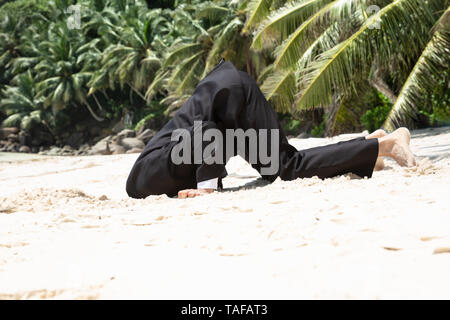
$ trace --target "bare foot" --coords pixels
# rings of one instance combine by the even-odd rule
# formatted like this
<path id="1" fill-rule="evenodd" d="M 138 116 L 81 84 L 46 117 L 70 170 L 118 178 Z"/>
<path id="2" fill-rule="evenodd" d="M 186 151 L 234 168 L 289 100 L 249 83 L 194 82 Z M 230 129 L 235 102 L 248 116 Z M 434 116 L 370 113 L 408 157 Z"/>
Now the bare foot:
<path id="1" fill-rule="evenodd" d="M 383 129 L 379 129 L 370 134 L 365 137 L 367 139 L 377 138 L 381 138 L 387 135 L 387 134 Z"/>
<path id="2" fill-rule="evenodd" d="M 377 159 L 374 167 L 374 171 L 380 171 L 384 169 L 385 165 L 382 157 L 377 157 Z"/>
<path id="3" fill-rule="evenodd" d="M 185 189 L 187 190 L 182 190 L 178 192 L 178 198 L 180 199 L 189 198 L 187 197 L 191 198 L 207 194 L 211 193 L 215 190 L 213 189 Z"/>
<path id="4" fill-rule="evenodd" d="M 367 139 L 381 138 L 387 135 L 388 134 L 384 131 L 385 130 L 379 129 L 370 134 L 365 137 Z M 385 165 L 382 157 L 378 157 L 375 164 L 374 171 L 380 171 L 384 169 Z"/>
<path id="5" fill-rule="evenodd" d="M 380 149 L 379 156 L 387 156 L 392 158 L 401 166 L 411 167 L 416 165 L 416 161 L 414 156 L 411 151 L 409 146 L 410 140 L 410 134 L 407 128 L 402 127 L 396 130 L 392 133 L 380 139 L 379 138 L 380 145 Z"/>

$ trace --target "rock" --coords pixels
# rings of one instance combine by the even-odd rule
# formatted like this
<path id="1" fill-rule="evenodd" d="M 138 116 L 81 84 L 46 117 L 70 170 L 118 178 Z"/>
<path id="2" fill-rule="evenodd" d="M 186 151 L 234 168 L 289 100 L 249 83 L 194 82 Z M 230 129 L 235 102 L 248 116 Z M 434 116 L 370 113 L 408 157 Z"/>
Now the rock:
<path id="1" fill-rule="evenodd" d="M 19 138 L 17 134 L 9 134 L 7 137 L 8 140 L 12 142 L 19 142 Z"/>
<path id="2" fill-rule="evenodd" d="M 144 131 L 139 134 L 136 138 L 140 140 L 145 144 L 147 144 L 150 139 L 155 135 L 155 131 L 154 131 L 150 129 L 145 129 Z"/>
<path id="3" fill-rule="evenodd" d="M 3 127 L 5 128 L 0 128 L 0 140 L 6 139 L 10 134 L 17 134 L 19 131 L 19 129 L 15 127 Z"/>
<path id="4" fill-rule="evenodd" d="M 18 135 L 19 139 L 20 146 L 21 145 L 27 145 L 28 136 L 24 131 L 20 131 Z"/>
<path id="5" fill-rule="evenodd" d="M 79 150 L 84 151 L 88 151 L 90 148 L 89 144 L 86 143 L 82 145 L 79 147 Z"/>
<path id="6" fill-rule="evenodd" d="M 65 145 L 61 150 L 61 154 L 64 155 L 72 155 L 74 154 L 74 150 L 71 146 L 67 145 Z"/>
<path id="7" fill-rule="evenodd" d="M 131 149 L 127 151 L 126 150 L 126 154 L 140 153 L 144 150 L 143 149 L 137 148 L 133 148 Z"/>
<path id="8" fill-rule="evenodd" d="M 57 156 L 61 154 L 62 149 L 58 147 L 54 146 L 52 146 L 46 153 L 47 155 L 52 156 Z"/>
<path id="9" fill-rule="evenodd" d="M 107 136 L 95 144 L 91 149 L 89 153 L 89 154 L 96 155 L 107 155 L 111 154 L 111 151 L 109 147 L 110 141 L 112 140 L 112 136 Z"/>
<path id="10" fill-rule="evenodd" d="M 110 145 L 110 149 L 113 155 L 114 154 L 124 154 L 126 152 L 126 148 L 121 145 L 120 145 L 113 143 Z"/>
<path id="11" fill-rule="evenodd" d="M 9 143 L 11 144 L 7 145 L 6 150 L 8 152 L 13 152 L 18 151 L 19 146 L 18 143 Z"/>
<path id="12" fill-rule="evenodd" d="M 27 146 L 24 145 L 19 148 L 19 152 L 24 153 L 30 153 L 31 151 L 31 149 Z"/>
<path id="13" fill-rule="evenodd" d="M 135 137 L 135 131 L 130 129 L 124 129 L 118 133 L 117 136 L 120 137 L 124 138 Z"/>
<path id="14" fill-rule="evenodd" d="M 127 150 L 135 148 L 144 149 L 145 145 L 142 141 L 136 138 L 125 138 L 121 140 L 121 145 L 123 145 Z"/>
<path id="15" fill-rule="evenodd" d="M 76 152 L 75 150 L 75 155 L 79 156 L 83 156 L 88 154 L 87 153 L 86 151 L 78 150 Z"/>

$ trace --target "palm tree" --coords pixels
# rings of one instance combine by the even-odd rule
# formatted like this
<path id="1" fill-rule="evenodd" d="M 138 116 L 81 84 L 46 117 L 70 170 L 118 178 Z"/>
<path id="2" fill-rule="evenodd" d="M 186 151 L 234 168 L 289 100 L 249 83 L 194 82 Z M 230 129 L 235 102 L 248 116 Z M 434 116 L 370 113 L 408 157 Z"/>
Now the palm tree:
<path id="1" fill-rule="evenodd" d="M 18 47 L 20 43 L 20 39 L 23 26 L 23 20 L 13 17 L 5 15 L 0 23 L 0 83 L 6 83 L 10 81 L 14 75 L 12 71 L 12 65 L 15 58 L 20 57 L 20 51 Z"/>
<path id="2" fill-rule="evenodd" d="M 248 36 L 241 34 L 245 18 L 244 9 L 248 1 L 215 2 L 207 1 L 195 6 L 189 5 L 179 5 L 173 12 L 173 30 L 179 30 L 179 34 L 190 35 L 177 38 L 169 49 L 162 67 L 157 74 L 154 80 L 147 90 L 146 97 L 150 101 L 158 92 L 163 92 L 167 97 L 161 101 L 169 105 L 166 114 L 181 106 L 189 98 L 198 82 L 207 74 L 222 57 L 233 62 L 239 67 L 246 67 L 251 73 L 251 54 L 249 48 L 250 42 Z"/>
<path id="3" fill-rule="evenodd" d="M 59 110 L 64 109 L 71 105 L 84 104 L 95 119 L 100 121 L 104 119 L 95 113 L 88 100 L 87 95 L 87 84 L 92 76 L 93 68 L 96 66 L 95 55 L 87 53 L 94 50 L 93 45 L 84 38 L 79 36 L 78 32 L 67 28 L 67 25 L 63 22 L 49 25 L 47 40 L 43 41 L 40 46 L 40 50 L 41 54 L 40 61 L 34 68 L 38 82 L 37 87 L 37 96 L 44 98 L 44 108 L 51 106 L 55 112 Z"/>
<path id="4" fill-rule="evenodd" d="M 117 82 L 122 88 L 126 85 L 136 94 L 144 100 L 144 93 L 161 65 L 161 61 L 158 56 L 158 52 L 154 48 L 154 43 L 164 44 L 159 36 L 165 27 L 165 20 L 161 15 L 161 10 L 148 11 L 145 7 L 135 5 L 126 8 L 126 11 L 122 13 L 112 11 L 107 9 L 97 14 L 95 18 L 89 23 L 85 25 L 85 31 L 93 27 L 98 27 L 98 30 L 107 46 L 102 53 L 99 70 L 94 74 L 92 79 L 89 84 L 91 94 L 100 89 L 110 88 L 114 90 Z"/>
<path id="5" fill-rule="evenodd" d="M 263 89 L 267 97 L 273 101 L 279 110 L 302 110 L 314 108 L 324 108 L 330 113 L 336 114 L 341 101 L 357 92 L 358 83 L 368 80 L 380 90 L 389 87 L 382 77 L 387 74 L 401 73 L 397 80 L 405 84 L 399 91 L 395 104 L 384 125 L 389 130 L 405 121 L 406 115 L 411 113 L 420 102 L 418 89 L 423 83 L 424 75 L 431 74 L 438 75 L 443 70 L 448 70 L 449 62 L 449 44 L 448 7 L 448 0 L 307 0 L 293 1 L 274 11 L 269 9 L 274 2 L 270 0 L 253 1 L 249 11 L 246 28 L 255 30 L 252 47 L 257 49 L 274 48 L 274 60 L 264 75 Z M 398 94 L 385 93 L 395 99 Z M 331 127 L 335 120 L 330 119 Z"/>
<path id="6" fill-rule="evenodd" d="M 40 107 L 42 104 L 42 100 L 36 97 L 36 84 L 32 76 L 31 71 L 28 71 L 15 77 L 11 82 L 14 86 L 7 85 L 4 90 L 3 94 L 4 98 L 0 100 L 0 109 L 9 117 L 4 122 L 6 126 L 19 126 L 23 129 L 28 130 L 32 121 L 41 122 L 41 116 Z"/>

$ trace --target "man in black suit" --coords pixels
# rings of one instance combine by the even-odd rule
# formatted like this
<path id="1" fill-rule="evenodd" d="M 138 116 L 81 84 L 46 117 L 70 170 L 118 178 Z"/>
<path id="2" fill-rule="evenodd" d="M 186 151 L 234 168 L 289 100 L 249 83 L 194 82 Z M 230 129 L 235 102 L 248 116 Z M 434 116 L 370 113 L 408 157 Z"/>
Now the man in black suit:
<path id="1" fill-rule="evenodd" d="M 272 181 L 279 177 L 284 180 L 316 176 L 326 178 L 351 172 L 361 177 L 371 177 L 378 157 L 385 156 L 394 158 L 400 165 L 407 166 L 415 165 L 415 160 L 409 148 L 409 131 L 405 128 L 401 128 L 388 135 L 383 130 L 378 130 L 370 135 L 325 146 L 297 151 L 288 141 L 280 126 L 276 114 L 260 90 L 255 80 L 245 72 L 237 70 L 231 62 L 222 61 L 199 83 L 190 99 L 177 111 L 173 117 L 149 142 L 134 164 L 127 181 L 126 189 L 129 196 L 135 198 L 144 198 L 150 195 L 165 194 L 181 198 L 192 197 L 212 192 L 221 186 L 221 179 L 227 175 L 225 165 L 229 157 L 239 154 L 258 170 L 264 179 Z M 195 160 L 192 154 L 202 154 L 212 143 L 213 147 L 210 157 L 220 161 Z M 222 134 L 223 139 L 198 140 L 194 138 L 208 131 Z M 227 136 L 228 130 L 256 133 L 256 139 L 251 140 L 249 136 Z M 240 148 L 233 147 L 232 152 L 222 152 L 231 142 L 242 143 Z M 270 163 L 261 151 L 270 149 Z M 192 153 L 178 147 L 184 142 Z M 180 161 L 173 156 L 177 154 L 187 161 Z"/>

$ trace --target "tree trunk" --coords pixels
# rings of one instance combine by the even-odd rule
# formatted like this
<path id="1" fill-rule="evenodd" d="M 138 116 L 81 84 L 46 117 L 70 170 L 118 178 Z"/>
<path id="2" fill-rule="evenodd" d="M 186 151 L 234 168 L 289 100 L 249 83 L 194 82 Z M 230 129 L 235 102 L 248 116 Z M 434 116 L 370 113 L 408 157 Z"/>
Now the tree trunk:
<path id="1" fill-rule="evenodd" d="M 374 73 L 372 77 L 369 81 L 370 84 L 376 89 L 388 98 L 393 105 L 397 101 L 397 97 L 395 94 L 384 81 L 380 74 L 380 70 L 378 68 Z"/>
<path id="2" fill-rule="evenodd" d="M 87 101 L 87 100 L 84 102 L 88 110 L 92 116 L 96 121 L 101 122 L 105 120 L 104 118 L 100 117 L 97 115 L 95 113 L 92 109 L 88 102 Z"/>
<path id="3" fill-rule="evenodd" d="M 339 96 L 335 94 L 332 98 L 332 103 L 325 108 L 325 115 L 326 119 L 325 130 L 324 134 L 326 138 L 334 135 L 335 129 L 335 124 L 337 116 L 341 102 L 341 98 L 339 98 Z"/>

